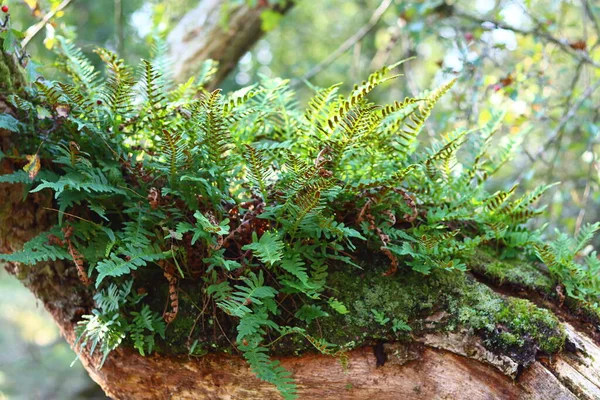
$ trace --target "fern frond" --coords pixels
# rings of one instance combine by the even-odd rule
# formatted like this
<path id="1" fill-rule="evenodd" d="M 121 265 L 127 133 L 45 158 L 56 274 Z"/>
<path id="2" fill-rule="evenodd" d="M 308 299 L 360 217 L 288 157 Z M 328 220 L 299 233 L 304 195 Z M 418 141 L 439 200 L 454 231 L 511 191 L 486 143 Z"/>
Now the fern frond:
<path id="1" fill-rule="evenodd" d="M 291 377 L 291 373 L 279 365 L 279 361 L 273 361 L 268 357 L 266 348 L 258 346 L 254 347 L 241 347 L 244 357 L 247 361 L 255 375 L 260 379 L 275 385 L 285 400 L 292 400 L 297 398 L 296 391 L 296 387 Z"/>
<path id="2" fill-rule="evenodd" d="M 597 222 L 593 224 L 586 224 L 581 227 L 579 232 L 575 240 L 576 245 L 573 252 L 576 254 L 583 250 L 586 246 L 592 239 L 594 235 L 600 228 L 600 222 Z"/>
<path id="3" fill-rule="evenodd" d="M 263 155 L 263 151 L 256 149 L 250 145 L 246 145 L 246 151 L 244 155 L 248 164 L 248 171 L 250 180 L 259 190 L 262 195 L 265 202 L 268 200 L 268 188 L 269 182 L 274 178 L 274 172 L 269 168 Z"/>
<path id="4" fill-rule="evenodd" d="M 438 88 L 428 95 L 417 110 L 409 115 L 410 122 L 407 122 L 402 132 L 402 140 L 403 147 L 409 150 L 421 131 L 426 121 L 435 105 L 442 96 L 450 90 L 457 80 L 455 77 L 454 79 Z"/>
<path id="5" fill-rule="evenodd" d="M 335 96 L 342 83 L 339 83 L 326 88 L 318 90 L 308 103 L 308 108 L 305 110 L 304 117 L 312 127 L 317 124 L 321 124 L 327 115 L 326 110 L 329 103 Z"/>
<path id="6" fill-rule="evenodd" d="M 262 270 L 257 274 L 251 273 L 244 280 L 247 286 L 235 285 L 236 291 L 230 293 L 228 297 L 222 300 L 217 302 L 218 307 L 224 311 L 229 315 L 240 318 L 252 312 L 249 306 L 253 304 L 260 305 L 272 298 L 279 292 L 270 286 L 264 286 L 265 281 Z"/>
<path id="7" fill-rule="evenodd" d="M 161 137 L 162 143 L 161 145 L 162 153 L 166 159 L 166 161 L 168 168 L 170 182 L 174 186 L 176 185 L 178 173 L 179 172 L 184 161 L 185 144 L 180 134 L 163 128 Z"/>
<path id="8" fill-rule="evenodd" d="M 136 270 L 140 267 L 147 265 L 147 263 L 165 259 L 171 256 L 171 251 L 164 252 L 155 247 L 151 247 L 144 249 L 136 248 L 130 245 L 123 248 L 115 250 L 109 257 L 97 263 L 95 269 L 98 274 L 96 281 L 96 287 L 99 287 L 103 280 L 107 277 L 117 277 L 129 274 L 132 270 Z"/>
<path id="9" fill-rule="evenodd" d="M 245 250 L 252 250 L 255 255 L 265 264 L 272 265 L 279 262 L 283 257 L 283 250 L 284 244 L 278 236 L 268 231 L 262 235 L 260 239 L 257 238 L 256 232 L 253 232 L 253 238 L 252 236 L 253 243 L 246 245 L 242 248 Z"/>
<path id="10" fill-rule="evenodd" d="M 123 60 L 119 59 L 117 55 L 110 51 L 99 47 L 96 52 L 105 64 L 107 69 L 107 77 L 104 86 L 100 89 L 99 98 L 111 111 L 114 118 L 118 115 L 126 118 L 133 113 L 133 90 L 134 82 L 133 73 L 130 68 L 125 65 Z"/>
<path id="11" fill-rule="evenodd" d="M 71 77 L 77 85 L 81 86 L 87 96 L 93 97 L 99 85 L 99 73 L 95 69 L 93 65 L 80 49 L 73 42 L 58 35 L 59 48 L 62 56 L 62 62 L 59 62 L 59 66 L 62 66 Z"/>
<path id="12" fill-rule="evenodd" d="M 58 235 L 60 231 L 56 229 L 42 233 L 25 243 L 22 250 L 9 254 L 0 254 L 0 260 L 7 262 L 12 262 L 21 263 L 27 265 L 34 265 L 43 261 L 48 261 L 65 260 L 70 259 L 70 254 L 66 249 L 55 244 L 51 243 L 49 235 Z"/>

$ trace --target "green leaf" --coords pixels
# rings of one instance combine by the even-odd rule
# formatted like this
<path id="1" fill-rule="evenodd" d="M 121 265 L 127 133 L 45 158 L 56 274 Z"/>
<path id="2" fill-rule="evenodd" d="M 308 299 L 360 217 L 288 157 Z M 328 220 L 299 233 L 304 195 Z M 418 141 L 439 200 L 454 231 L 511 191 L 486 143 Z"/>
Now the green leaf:
<path id="1" fill-rule="evenodd" d="M 11 115 L 9 114 L 0 114 L 0 129 L 3 129 L 8 130 L 12 132 L 19 132 L 23 130 L 24 126 L 24 125 Z"/>
<path id="2" fill-rule="evenodd" d="M 321 317 L 329 316 L 329 314 L 323 310 L 320 306 L 312 304 L 308 305 L 304 304 L 295 314 L 295 317 L 309 324 L 314 320 Z"/>
<path id="3" fill-rule="evenodd" d="M 268 32 L 276 28 L 279 24 L 283 16 L 279 13 L 270 9 L 266 9 L 268 10 L 263 11 L 260 16 L 261 20 L 261 28 L 264 32 Z"/>
<path id="4" fill-rule="evenodd" d="M 153 262 L 173 256 L 170 251 L 162 252 L 158 249 L 152 247 L 145 249 L 141 249 L 128 245 L 127 247 L 116 250 L 111 254 L 109 258 L 103 260 L 97 263 L 95 270 L 99 273 L 95 283 L 97 288 L 106 277 L 117 277 L 129 274 L 132 270 L 136 270 L 140 267 L 146 266 L 148 262 Z"/>
<path id="5" fill-rule="evenodd" d="M 335 298 L 329 298 L 328 302 L 329 306 L 333 308 L 334 310 L 340 314 L 344 315 L 349 313 L 349 312 L 345 305 L 341 302 Z"/>
<path id="6" fill-rule="evenodd" d="M 243 250 L 252 250 L 255 255 L 265 264 L 272 265 L 282 260 L 283 256 L 283 251 L 284 245 L 280 237 L 276 234 L 269 231 L 263 234 L 258 241 L 256 232 L 253 232 L 253 243 L 244 246 Z"/>

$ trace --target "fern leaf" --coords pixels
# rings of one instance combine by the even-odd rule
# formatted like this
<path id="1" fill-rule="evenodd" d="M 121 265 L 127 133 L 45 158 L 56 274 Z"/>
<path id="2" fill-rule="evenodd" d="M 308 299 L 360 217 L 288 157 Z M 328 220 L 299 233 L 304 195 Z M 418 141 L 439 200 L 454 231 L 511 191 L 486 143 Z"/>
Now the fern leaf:
<path id="1" fill-rule="evenodd" d="M 250 145 L 246 145 L 246 150 L 245 157 L 249 166 L 248 171 L 251 182 L 259 189 L 266 204 L 268 198 L 268 189 L 269 181 L 274 177 L 274 173 L 268 167 L 261 151 L 256 149 Z"/>
<path id="2" fill-rule="evenodd" d="M 130 272 L 146 265 L 150 262 L 154 262 L 171 256 L 171 252 L 163 252 L 155 248 L 139 249 L 130 245 L 125 248 L 119 249 L 112 253 L 110 257 L 101 261 L 96 264 L 95 269 L 98 274 L 96 281 L 96 287 L 99 287 L 103 280 L 107 277 L 119 277 L 130 273 Z"/>
<path id="3" fill-rule="evenodd" d="M 251 369 L 258 378 L 275 385 L 285 400 L 292 400 L 297 398 L 296 387 L 289 371 L 279 365 L 279 361 L 271 361 L 266 353 L 268 351 L 263 347 L 246 347 L 240 346 L 244 357 L 249 364 Z"/>
<path id="4" fill-rule="evenodd" d="M 283 249 L 284 245 L 279 236 L 268 231 L 261 236 L 260 241 L 257 237 L 256 232 L 253 232 L 253 243 L 244 246 L 243 250 L 252 250 L 255 255 L 265 264 L 272 265 L 282 260 L 283 256 Z"/>

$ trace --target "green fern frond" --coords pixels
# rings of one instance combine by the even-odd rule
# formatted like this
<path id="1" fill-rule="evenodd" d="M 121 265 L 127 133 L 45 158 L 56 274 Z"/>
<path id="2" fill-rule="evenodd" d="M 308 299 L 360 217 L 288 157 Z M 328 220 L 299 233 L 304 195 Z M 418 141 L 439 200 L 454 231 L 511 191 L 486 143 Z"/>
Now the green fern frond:
<path id="1" fill-rule="evenodd" d="M 248 164 L 248 171 L 249 177 L 254 186 L 258 188 L 263 197 L 263 201 L 268 202 L 268 189 L 269 183 L 274 177 L 274 173 L 269 167 L 263 155 L 263 151 L 255 148 L 249 145 L 245 145 L 246 149 L 244 155 Z"/>
<path id="2" fill-rule="evenodd" d="M 253 232 L 252 243 L 244 246 L 243 250 L 252 250 L 255 255 L 265 264 L 271 266 L 280 261 L 283 257 L 283 252 L 284 244 L 278 236 L 268 231 L 266 231 L 259 240 L 255 232 Z"/>
<path id="3" fill-rule="evenodd" d="M 241 347 L 244 357 L 247 361 L 251 369 L 258 378 L 267 382 L 274 384 L 285 400 L 292 400 L 298 397 L 296 393 L 297 388 L 291 377 L 291 373 L 279 365 L 279 361 L 272 361 L 267 354 L 267 349 L 263 347 L 257 346 L 255 347 Z"/>
<path id="4" fill-rule="evenodd" d="M 304 117 L 310 126 L 321 125 L 326 117 L 327 113 L 326 109 L 331 100 L 334 98 L 341 84 L 339 83 L 329 87 L 318 90 L 313 97 L 309 100 L 307 109 L 305 110 Z"/>
<path id="5" fill-rule="evenodd" d="M 50 242 L 49 235 L 51 234 L 56 236 L 61 234 L 57 228 L 50 231 L 42 233 L 25 243 L 22 250 L 9 254 L 0 254 L 0 260 L 7 262 L 12 262 L 21 263 L 27 265 L 34 265 L 43 261 L 53 261 L 71 259 L 70 255 L 66 249 Z"/>
<path id="6" fill-rule="evenodd" d="M 182 164 L 184 163 L 184 159 L 185 145 L 181 135 L 163 128 L 161 137 L 162 143 L 161 145 L 162 153 L 166 159 L 170 182 L 174 186 L 176 186 L 178 172 L 180 172 Z"/>
<path id="7" fill-rule="evenodd" d="M 72 78 L 77 86 L 81 86 L 87 96 L 93 97 L 99 85 L 99 73 L 95 69 L 93 65 L 78 47 L 71 41 L 59 36 L 57 36 L 59 47 L 62 57 L 59 61 L 59 67 L 62 67 Z"/>
<path id="8" fill-rule="evenodd" d="M 132 270 L 136 270 L 140 267 L 146 266 L 148 262 L 153 262 L 171 257 L 171 251 L 164 252 L 155 247 L 151 247 L 144 249 L 136 248 L 131 245 L 116 250 L 107 258 L 97 263 L 94 269 L 98 274 L 96 281 L 96 287 L 99 287 L 103 280 L 107 277 L 117 277 L 129 274 Z"/>
<path id="9" fill-rule="evenodd" d="M 110 51 L 105 49 L 100 48 L 95 50 L 105 64 L 107 69 L 107 75 L 106 82 L 100 90 L 99 98 L 112 112 L 113 118 L 118 115 L 125 119 L 133 114 L 133 90 L 134 82 L 133 73 L 131 69 L 125 65 L 123 60 L 119 59 L 117 55 Z"/>
<path id="10" fill-rule="evenodd" d="M 251 273 L 244 280 L 247 286 L 235 285 L 236 291 L 229 293 L 228 297 L 217 302 L 217 306 L 231 316 L 241 318 L 252 312 L 250 305 L 261 305 L 265 302 L 273 298 L 278 292 L 273 288 L 269 286 L 264 286 L 265 281 L 262 270 L 257 274 Z"/>
<path id="11" fill-rule="evenodd" d="M 591 241 L 595 234 L 600 228 L 600 223 L 597 222 L 592 224 L 586 224 L 582 226 L 575 240 L 576 245 L 573 252 L 576 254 L 585 248 L 587 244 Z"/>

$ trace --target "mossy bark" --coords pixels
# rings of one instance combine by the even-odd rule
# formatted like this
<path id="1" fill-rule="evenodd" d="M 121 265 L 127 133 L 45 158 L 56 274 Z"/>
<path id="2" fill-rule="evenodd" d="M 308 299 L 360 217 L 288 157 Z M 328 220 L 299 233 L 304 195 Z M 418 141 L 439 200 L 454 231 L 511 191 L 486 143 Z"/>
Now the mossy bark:
<path id="1" fill-rule="evenodd" d="M 600 349 L 597 338 L 598 322 L 592 310 L 579 314 L 574 303 L 570 309 L 561 306 L 552 281 L 544 272 L 529 263 L 511 264 L 499 261 L 489 254 L 479 254 L 469 263 L 474 275 L 442 271 L 428 276 L 401 271 L 390 277 L 380 276 L 386 265 L 372 260 L 364 263 L 364 269 L 339 268 L 330 274 L 330 294 L 346 304 L 351 313 L 334 315 L 308 327 L 311 333 L 342 345 L 355 342 L 348 352 L 349 365 L 344 368 L 336 358 L 317 354 L 302 340 L 282 339 L 275 350 L 284 366 L 292 372 L 302 398 L 345 399 L 382 398 L 437 399 L 596 399 L 600 398 Z M 99 370 L 99 355 L 90 355 L 87 349 L 76 349 L 84 366 L 109 396 L 119 399 L 197 398 L 216 399 L 279 398 L 273 386 L 257 380 L 233 347 L 208 339 L 204 346 L 208 350 L 214 345 L 221 351 L 208 351 L 203 356 L 189 356 L 189 331 L 197 329 L 195 308 L 182 305 L 178 317 L 168 330 L 168 341 L 162 344 L 158 353 L 143 358 L 127 345 L 116 350 Z M 70 263 L 57 262 L 28 267 L 10 263 L 7 269 L 21 280 L 44 304 L 71 345 L 75 342 L 74 328 L 81 315 L 92 309 L 92 293 L 79 282 L 75 267 Z M 56 223 L 56 214 L 50 210 L 53 198 L 47 193 L 30 194 L 23 202 L 24 186 L 0 184 L 0 252 L 11 252 L 20 248 L 27 240 Z M 22 87 L 22 74 L 14 58 L 1 54 L 0 70 L 9 71 L 0 94 L 0 112 L 12 112 L 5 98 Z M 1 151 L 9 152 L 15 139 L 4 131 Z M 7 173 L 19 166 L 4 158 L 0 173 Z M 376 320 L 374 311 L 384 315 L 390 321 Z M 156 286 L 164 284 L 161 277 Z"/>

